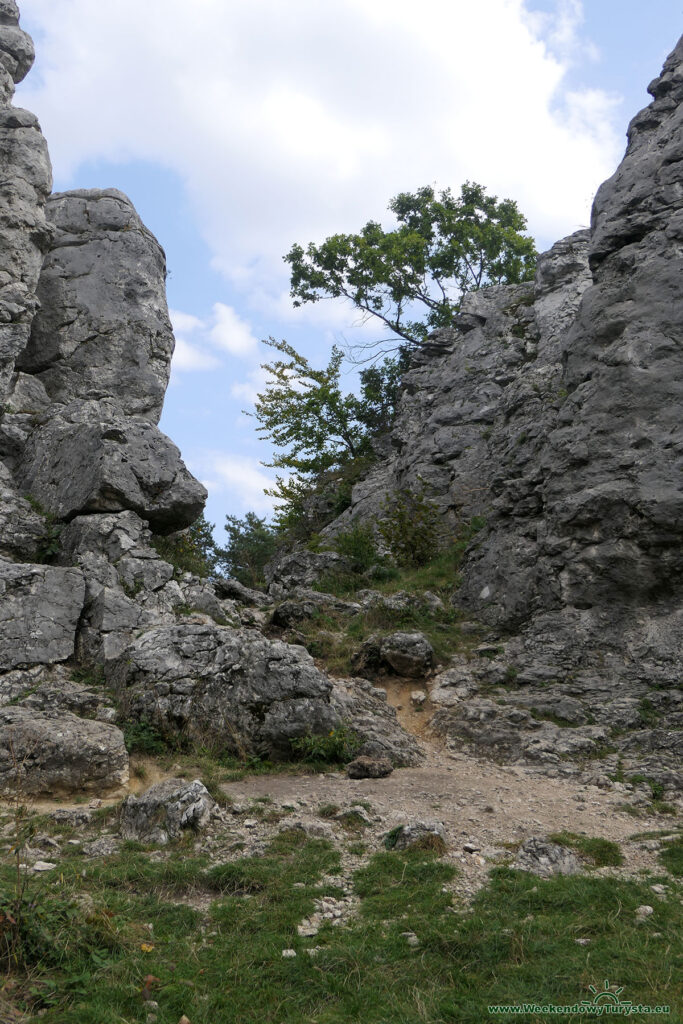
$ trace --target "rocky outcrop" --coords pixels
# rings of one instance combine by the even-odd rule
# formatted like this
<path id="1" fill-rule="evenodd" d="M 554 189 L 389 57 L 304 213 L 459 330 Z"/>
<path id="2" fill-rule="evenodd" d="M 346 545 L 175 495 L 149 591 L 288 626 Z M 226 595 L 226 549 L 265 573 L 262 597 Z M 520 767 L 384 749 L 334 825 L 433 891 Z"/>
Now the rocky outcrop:
<path id="1" fill-rule="evenodd" d="M 160 731 L 240 756 L 256 754 L 278 758 L 293 754 L 292 741 L 308 735 L 326 735 L 346 724 L 362 742 L 358 753 L 390 756 L 393 763 L 412 763 L 421 756 L 416 742 L 399 728 L 393 709 L 387 707 L 384 694 L 352 681 L 335 683 L 319 670 L 306 649 L 268 639 L 255 630 L 233 630 L 211 624 L 161 626 L 141 634 L 107 668 L 107 678 L 129 716 L 153 724 Z"/>
<path id="2" fill-rule="evenodd" d="M 84 600 L 85 584 L 81 571 L 40 565 L 18 564 L 0 560 L 0 672 L 31 664 L 52 664 L 73 657 L 77 626 Z"/>
<path id="3" fill-rule="evenodd" d="M 14 0 L 0 0 L 0 161 L 4 185 L 0 208 L 0 769 L 0 788 L 17 787 L 32 793 L 116 787 L 127 780 L 128 756 L 115 719 L 142 720 L 164 732 L 236 752 L 291 753 L 291 739 L 340 727 L 357 704 L 364 717 L 381 704 L 378 725 L 359 734 L 372 748 L 393 749 L 399 762 L 419 753 L 376 694 L 356 694 L 352 682 L 337 701 L 332 683 L 304 650 L 269 639 L 251 627 L 265 622 L 269 598 L 227 581 L 216 587 L 165 562 L 156 552 L 152 533 L 175 534 L 196 521 L 207 493 L 187 470 L 176 447 L 157 429 L 174 345 L 165 296 L 166 256 L 125 195 L 114 189 L 79 191 L 51 196 L 48 152 L 34 116 L 10 106 L 14 83 L 25 75 L 34 59 L 31 41 L 20 28 Z M 121 705 L 115 709 L 101 687 L 106 679 L 117 689 Z"/>
<path id="4" fill-rule="evenodd" d="M 84 719 L 61 709 L 57 715 L 36 712 L 34 708 L 21 706 L 0 707 L 0 792 L 31 795 L 48 794 L 57 796 L 85 790 L 100 792 L 120 788 L 129 778 L 128 757 L 121 731 L 113 725 Z"/>
<path id="5" fill-rule="evenodd" d="M 44 262 L 37 291 L 40 307 L 32 325 L 31 336 L 18 361 L 20 370 L 38 377 L 52 401 L 66 405 L 75 399 L 102 401 L 113 399 L 126 416 L 142 417 L 158 423 L 168 382 L 174 340 L 165 297 L 166 259 L 161 246 L 143 224 L 129 199 L 117 189 L 76 191 L 51 196 L 47 205 L 47 218 L 54 228 L 54 239 Z"/>
<path id="6" fill-rule="evenodd" d="M 453 744 L 513 760 L 519 757 L 562 765 L 562 760 L 602 758 L 607 771 L 645 771 L 670 786 L 680 748 L 679 693 L 683 619 L 681 612 L 683 501 L 682 261 L 679 240 L 683 218 L 683 39 L 649 88 L 654 101 L 630 124 L 626 154 L 616 174 L 597 191 L 590 231 L 577 232 L 540 257 L 534 284 L 485 289 L 464 299 L 458 327 L 433 334 L 414 360 L 391 434 L 394 455 L 354 489 L 351 508 L 324 532 L 331 537 L 356 521 L 373 521 L 389 494 L 404 488 L 422 489 L 439 509 L 444 539 L 476 516 L 486 521 L 469 548 L 451 599 L 457 612 L 489 631 L 485 670 L 475 653 L 455 661 L 456 684 L 435 686 L 436 724 Z M 564 722 L 569 707 L 577 711 L 577 722 Z"/>
<path id="7" fill-rule="evenodd" d="M 450 595 L 363 592 L 349 602 L 310 589 L 317 580 L 353 568 L 335 552 L 287 551 L 271 563 L 268 598 L 234 583 L 199 579 L 160 558 L 153 533 L 176 536 L 200 514 L 206 494 L 158 426 L 174 343 L 165 299 L 165 255 L 125 195 L 111 188 L 50 195 L 50 166 L 36 118 L 11 106 L 13 89 L 33 63 L 33 45 L 20 28 L 14 0 L 0 0 L 0 161 L 5 185 L 0 203 L 0 735 L 0 784 L 6 786 L 19 757 L 31 792 L 120 785 L 127 775 L 127 754 L 113 717 L 141 722 L 159 733 L 240 754 L 287 755 L 300 738 L 349 730 L 361 756 L 397 765 L 419 763 L 420 745 L 401 728 L 384 692 L 365 679 L 331 680 L 303 648 L 272 638 L 278 628 L 306 628 L 322 612 L 358 622 L 364 615 L 395 624 L 367 640 L 356 669 L 372 679 L 383 669 L 409 677 L 431 677 L 436 655 L 417 624 L 433 615 L 441 630 L 456 629 L 463 647 L 420 699 L 448 744 L 509 760 L 527 760 L 564 772 L 606 755 L 610 772 L 637 771 L 673 790 L 683 711 L 674 689 L 680 674 L 683 495 L 681 488 L 681 235 L 683 220 L 683 41 L 650 88 L 655 101 L 632 122 L 625 161 L 596 197 L 591 228 L 564 239 L 541 257 L 534 283 L 484 289 L 464 300 L 456 328 L 432 334 L 413 361 L 384 461 L 354 488 L 351 508 L 324 532 L 329 539 L 355 521 L 374 520 L 394 491 L 418 488 L 436 504 L 443 540 L 478 526 Z M 116 692 L 115 708 L 101 684 Z"/>
<path id="8" fill-rule="evenodd" d="M 0 202 L 0 339 L 0 404 L 7 394 L 16 359 L 26 345 L 37 304 L 36 289 L 43 258 L 51 237 L 45 214 L 45 203 L 51 189 L 52 175 L 46 144 L 34 115 L 11 105 L 15 85 L 25 77 L 35 60 L 32 39 L 18 26 L 19 12 L 14 0 L 3 0 L 0 9 L 0 170 L 3 186 Z"/>
<path id="9" fill-rule="evenodd" d="M 128 419 L 116 404 L 107 402 L 74 402 L 66 406 L 51 407 L 38 419 L 18 462 L 15 473 L 18 484 L 27 493 L 41 494 L 41 503 L 52 516 L 64 521 L 92 512 L 116 512 L 130 509 L 149 521 L 158 532 L 171 532 L 191 525 L 201 513 L 207 493 L 185 468 L 178 450 L 156 427 L 144 420 Z"/>

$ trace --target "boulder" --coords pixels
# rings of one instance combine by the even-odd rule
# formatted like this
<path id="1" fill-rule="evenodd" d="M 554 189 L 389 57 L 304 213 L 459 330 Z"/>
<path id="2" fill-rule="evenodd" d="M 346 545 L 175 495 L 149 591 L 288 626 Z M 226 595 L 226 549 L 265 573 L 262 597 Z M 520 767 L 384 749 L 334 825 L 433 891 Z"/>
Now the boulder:
<path id="1" fill-rule="evenodd" d="M 128 756 L 121 731 L 113 725 L 82 719 L 61 709 L 56 715 L 40 712 L 28 707 L 14 706 L 0 708 L 0 791 L 7 793 L 16 792 L 18 779 L 20 792 L 30 795 L 61 795 L 86 790 L 101 792 L 108 789 L 116 789 L 126 783 L 129 777 Z"/>
<path id="2" fill-rule="evenodd" d="M 255 630 L 236 630 L 205 624 L 189 624 L 153 628 L 134 640 L 107 668 L 107 677 L 136 718 L 146 718 L 169 731 L 177 731 L 204 744 L 209 741 L 235 753 L 261 752 L 280 757 L 289 754 L 291 740 L 311 732 L 325 734 L 340 725 L 340 718 L 329 702 L 333 683 L 316 668 L 310 655 L 302 648 L 267 639 Z"/>
<path id="3" fill-rule="evenodd" d="M 52 407 L 31 435 L 18 462 L 15 472 L 19 486 L 27 492 L 40 495 L 42 505 L 55 517 L 66 521 L 86 513 L 133 511 L 146 520 L 159 532 L 167 533 L 189 526 L 202 513 L 207 491 L 187 470 L 175 445 L 151 423 L 142 419 L 129 419 L 110 399 L 99 402 L 77 400 L 66 406 Z"/>
<path id="4" fill-rule="evenodd" d="M 388 758 L 374 758 L 366 756 L 357 757 L 346 766 L 346 770 L 348 777 L 352 779 L 379 778 L 384 778 L 393 772 L 393 766 L 391 762 Z"/>
<path id="5" fill-rule="evenodd" d="M 133 839 L 148 843 L 165 844 L 177 838 L 187 829 L 198 831 L 204 829 L 218 812 L 218 806 L 200 780 L 189 782 L 183 779 L 174 778 L 164 780 L 155 784 L 139 796 L 129 795 L 122 804 L 120 819 L 120 834 L 125 839 Z"/>
<path id="6" fill-rule="evenodd" d="M 348 571 L 351 567 L 347 559 L 333 551 L 312 552 L 306 549 L 298 549 L 293 551 L 280 553 L 265 566 L 264 573 L 269 589 L 269 593 L 276 599 L 283 597 L 298 587 L 310 587 L 327 573 Z"/>
<path id="7" fill-rule="evenodd" d="M 553 843 L 542 837 L 531 837 L 522 844 L 512 865 L 515 869 L 533 873 L 541 877 L 546 878 L 558 875 L 573 875 L 581 872 L 582 866 L 578 857 L 570 850 L 560 845 Z"/>
<path id="8" fill-rule="evenodd" d="M 356 753 L 356 757 L 368 757 L 374 760 L 387 760 L 396 767 L 418 765 L 424 760 L 424 751 L 415 737 L 403 729 L 398 721 L 395 709 L 387 703 L 386 691 L 374 687 L 371 683 L 363 679 L 334 679 L 330 698 L 331 705 L 339 719 L 359 737 L 361 744 Z"/>
<path id="9" fill-rule="evenodd" d="M 219 577 L 212 581 L 216 594 L 221 598 L 232 599 L 244 605 L 260 608 L 265 607 L 273 603 L 272 597 L 264 592 L 246 587 L 236 579 L 223 577 Z"/>
<path id="10" fill-rule="evenodd" d="M 446 850 L 446 835 L 442 822 L 425 822 L 418 821 L 400 826 L 390 832 L 385 838 L 385 846 L 389 849 L 393 849 L 398 851 L 413 848 L 431 849 L 443 854 Z"/>
<path id="11" fill-rule="evenodd" d="M 420 632 L 397 632 L 382 639 L 380 646 L 380 660 L 385 663 L 397 674 L 414 678 L 422 678 L 430 672 L 434 662 L 434 651 L 428 639 Z"/>

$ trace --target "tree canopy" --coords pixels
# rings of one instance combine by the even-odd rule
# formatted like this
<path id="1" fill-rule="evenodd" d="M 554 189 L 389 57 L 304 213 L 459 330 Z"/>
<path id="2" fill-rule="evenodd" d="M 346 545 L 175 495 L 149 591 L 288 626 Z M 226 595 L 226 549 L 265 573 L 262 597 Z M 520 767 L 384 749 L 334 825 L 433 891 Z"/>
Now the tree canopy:
<path id="1" fill-rule="evenodd" d="M 296 307 L 325 298 L 346 298 L 367 316 L 375 317 L 408 345 L 418 344 L 431 330 L 453 325 L 463 294 L 490 284 L 517 283 L 533 277 L 537 256 L 533 239 L 525 234 L 527 222 L 514 201 L 487 195 L 485 187 L 466 181 L 456 198 L 448 188 L 437 193 L 431 185 L 420 188 L 414 193 L 399 193 L 388 205 L 399 224 L 386 232 L 378 222 L 370 221 L 356 234 L 335 234 L 319 245 L 294 245 L 284 258 L 291 268 L 291 295 Z"/>
<path id="2" fill-rule="evenodd" d="M 343 354 L 339 348 L 333 347 L 327 367 L 317 370 L 286 341 L 271 338 L 263 342 L 284 356 L 262 366 L 269 375 L 265 390 L 258 394 L 253 414 L 259 423 L 257 432 L 278 450 L 269 465 L 286 470 L 291 474 L 286 478 L 277 478 L 276 486 L 268 492 L 278 498 L 285 510 L 284 519 L 310 495 L 314 482 L 345 465 L 372 457 L 372 438 L 386 430 L 393 419 L 399 394 L 401 373 L 408 367 L 405 355 L 391 358 L 361 371 L 359 395 L 343 392 L 341 381 Z"/>
<path id="3" fill-rule="evenodd" d="M 384 360 L 382 364 L 367 368 L 360 373 L 360 395 L 343 394 L 340 380 L 343 352 L 334 345 L 327 367 L 318 371 L 287 342 L 269 338 L 265 343 L 287 357 L 262 366 L 271 375 L 264 391 L 257 396 L 254 415 L 260 424 L 256 431 L 280 450 L 270 465 L 303 474 L 318 474 L 341 462 L 367 454 L 370 434 L 377 432 L 391 421 L 398 396 L 400 373 L 405 367 L 401 358 Z"/>

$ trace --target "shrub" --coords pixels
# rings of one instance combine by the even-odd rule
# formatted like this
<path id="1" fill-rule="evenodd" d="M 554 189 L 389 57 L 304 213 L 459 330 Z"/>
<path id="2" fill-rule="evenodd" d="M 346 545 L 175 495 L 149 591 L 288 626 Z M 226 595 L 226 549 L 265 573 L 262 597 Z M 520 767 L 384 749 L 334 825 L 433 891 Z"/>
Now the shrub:
<path id="1" fill-rule="evenodd" d="M 310 734 L 290 740 L 292 751 L 297 759 L 306 762 L 316 762 L 336 764 L 344 764 L 353 759 L 361 744 L 360 738 L 351 730 L 343 726 L 322 735 Z"/>
<path id="2" fill-rule="evenodd" d="M 138 753 L 152 756 L 166 753 L 170 747 L 166 739 L 156 726 L 146 719 L 126 724 L 123 729 L 125 746 L 129 754 Z"/>
<path id="3" fill-rule="evenodd" d="M 405 488 L 395 493 L 392 499 L 387 499 L 383 507 L 383 518 L 378 524 L 379 531 L 398 565 L 404 567 L 419 566 L 424 565 L 434 557 L 437 547 L 437 529 L 439 518 L 437 507 L 426 496 L 423 488 L 413 490 Z"/>
<path id="4" fill-rule="evenodd" d="M 378 561 L 378 556 L 373 529 L 370 525 L 356 524 L 348 531 L 338 534 L 334 541 L 334 547 L 337 552 L 351 561 L 356 572 L 363 572 L 369 569 Z"/>

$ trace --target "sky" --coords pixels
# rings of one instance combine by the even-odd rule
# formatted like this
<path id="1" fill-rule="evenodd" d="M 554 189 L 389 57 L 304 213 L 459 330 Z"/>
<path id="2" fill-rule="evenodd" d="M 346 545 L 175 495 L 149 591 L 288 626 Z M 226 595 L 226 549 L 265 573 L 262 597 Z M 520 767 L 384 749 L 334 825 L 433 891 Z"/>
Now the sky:
<path id="1" fill-rule="evenodd" d="M 356 231 L 371 218 L 392 225 L 386 207 L 392 196 L 430 183 L 457 191 L 465 180 L 478 181 L 496 196 L 516 199 L 541 250 L 589 222 L 592 197 L 622 158 L 629 119 L 651 100 L 645 91 L 683 31 L 683 0 L 423 0 L 191 0 L 20 0 L 23 27 L 34 36 L 38 60 L 14 101 L 38 114 L 50 147 L 56 190 L 116 186 L 128 194 L 167 252 L 168 296 L 177 342 L 161 427 L 180 448 L 189 467 L 209 490 L 207 514 L 220 541 L 225 515 L 269 514 L 270 450 L 247 414 L 265 377 L 259 366 L 272 355 L 259 341 L 270 336 L 285 338 L 319 367 L 327 363 L 331 346 L 376 340 L 380 333 L 340 299 L 293 308 L 284 256 L 294 243 L 320 242 L 332 233 Z"/>

